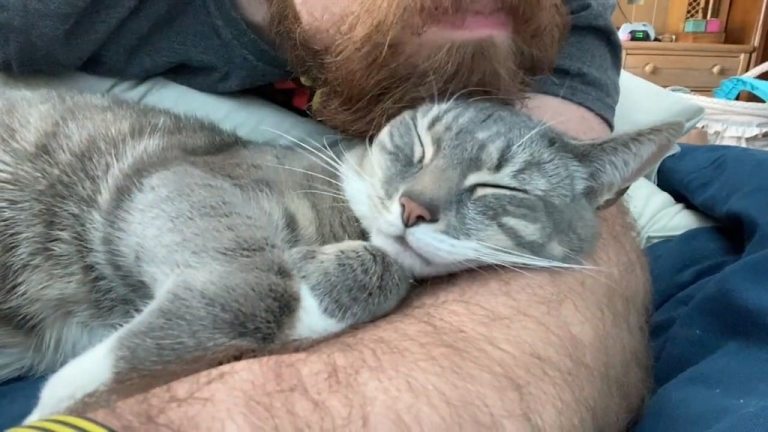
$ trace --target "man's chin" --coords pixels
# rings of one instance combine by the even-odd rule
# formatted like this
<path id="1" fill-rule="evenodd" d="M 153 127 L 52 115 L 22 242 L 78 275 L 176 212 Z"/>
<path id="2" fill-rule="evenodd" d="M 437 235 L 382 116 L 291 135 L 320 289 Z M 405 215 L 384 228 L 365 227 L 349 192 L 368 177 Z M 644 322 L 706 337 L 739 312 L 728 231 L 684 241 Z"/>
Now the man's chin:
<path id="1" fill-rule="evenodd" d="M 341 61 L 318 73 L 321 78 L 317 83 L 316 99 L 312 102 L 312 111 L 315 118 L 348 135 L 363 137 L 375 135 L 390 120 L 405 110 L 434 99 L 448 99 L 459 93 L 468 98 L 477 97 L 493 97 L 506 103 L 514 104 L 520 101 L 528 84 L 528 76 L 516 68 L 513 48 L 509 43 L 485 38 L 478 40 L 443 43 L 431 47 L 432 42 L 411 45 L 390 58 L 363 65 L 357 62 Z"/>

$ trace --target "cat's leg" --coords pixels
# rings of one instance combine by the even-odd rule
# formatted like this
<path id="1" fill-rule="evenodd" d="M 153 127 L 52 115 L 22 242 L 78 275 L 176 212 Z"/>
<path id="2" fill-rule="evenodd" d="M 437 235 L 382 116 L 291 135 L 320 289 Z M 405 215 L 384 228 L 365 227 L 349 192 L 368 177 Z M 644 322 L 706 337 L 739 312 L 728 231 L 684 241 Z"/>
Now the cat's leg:
<path id="1" fill-rule="evenodd" d="M 393 310 L 408 293 L 411 283 L 410 275 L 381 250 L 366 242 L 350 241 L 326 246 L 292 249 L 285 257 L 275 254 L 270 261 L 262 255 L 257 261 L 240 263 L 218 272 L 191 271 L 179 274 L 140 315 L 103 342 L 73 360 L 52 376 L 43 388 L 39 402 L 28 421 L 62 412 L 95 392 L 144 379 L 149 386 L 212 366 L 240 354 L 264 352 L 288 342 L 314 340 L 333 335 L 353 325 L 373 320 Z"/>
<path id="2" fill-rule="evenodd" d="M 43 386 L 37 404 L 24 423 L 63 413 L 97 392 L 106 404 L 115 394 L 99 394 L 120 384 L 141 385 L 130 381 L 145 379 L 144 387 L 151 387 L 212 365 L 227 354 L 268 347 L 277 343 L 282 316 L 291 315 L 296 306 L 296 297 L 279 278 L 260 272 L 258 268 L 250 275 L 247 268 L 232 268 L 227 272 L 202 274 L 194 270 L 173 275 L 145 309 L 132 320 L 100 343 L 68 362 L 48 379 Z M 289 273 L 276 267 L 278 273 Z"/>
<path id="3" fill-rule="evenodd" d="M 113 376 L 115 348 L 118 333 L 116 332 L 67 363 L 50 377 L 43 386 L 38 402 L 33 411 L 23 422 L 28 423 L 61 412 L 63 408 L 71 406 L 90 393 L 101 388 L 111 381 Z"/>
<path id="4" fill-rule="evenodd" d="M 23 422 L 28 423 L 58 413 L 62 413 L 64 409 L 73 405 L 95 391 L 104 388 L 115 378 L 115 362 L 121 337 L 124 333 L 129 332 L 132 328 L 140 326 L 143 321 L 150 320 L 153 312 L 162 301 L 155 297 L 136 317 L 95 345 L 68 362 L 48 378 L 44 384 L 37 403 L 33 410 Z"/>

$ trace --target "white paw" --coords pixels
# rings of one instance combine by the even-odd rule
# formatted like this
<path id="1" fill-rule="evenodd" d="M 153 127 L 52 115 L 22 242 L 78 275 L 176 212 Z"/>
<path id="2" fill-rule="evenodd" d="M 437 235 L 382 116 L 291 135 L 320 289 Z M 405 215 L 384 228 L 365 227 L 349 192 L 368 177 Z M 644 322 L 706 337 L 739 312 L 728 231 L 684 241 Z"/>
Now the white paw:
<path id="1" fill-rule="evenodd" d="M 67 409 L 87 395 L 109 383 L 113 377 L 114 354 L 114 348 L 116 341 L 116 335 L 114 334 L 66 364 L 49 378 L 43 386 L 38 403 L 33 411 L 23 422 L 27 423 L 57 414 L 64 414 Z"/>
<path id="2" fill-rule="evenodd" d="M 318 301 L 309 286 L 302 282 L 299 288 L 299 307 L 296 313 L 295 324 L 290 339 L 297 340 L 317 339 L 332 335 L 341 331 L 346 328 L 345 324 L 330 317 L 323 312 Z"/>

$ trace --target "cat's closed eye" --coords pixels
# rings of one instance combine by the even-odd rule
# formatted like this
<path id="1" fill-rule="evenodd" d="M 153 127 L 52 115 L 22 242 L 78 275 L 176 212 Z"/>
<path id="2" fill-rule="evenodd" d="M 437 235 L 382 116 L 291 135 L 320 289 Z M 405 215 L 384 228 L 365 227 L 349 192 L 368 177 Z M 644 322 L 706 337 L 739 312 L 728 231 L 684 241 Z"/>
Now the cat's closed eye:
<path id="1" fill-rule="evenodd" d="M 496 184 L 484 183 L 479 183 L 471 186 L 472 193 L 472 197 L 476 198 L 480 196 L 491 194 L 497 194 L 501 193 L 506 194 L 521 194 L 530 195 L 529 191 L 521 188 L 512 186 Z"/>

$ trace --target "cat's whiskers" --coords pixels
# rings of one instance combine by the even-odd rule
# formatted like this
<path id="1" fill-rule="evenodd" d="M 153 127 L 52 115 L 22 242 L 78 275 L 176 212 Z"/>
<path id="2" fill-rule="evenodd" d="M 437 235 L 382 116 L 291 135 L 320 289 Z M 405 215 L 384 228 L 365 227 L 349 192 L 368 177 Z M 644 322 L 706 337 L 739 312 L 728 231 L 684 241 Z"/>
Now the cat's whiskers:
<path id="1" fill-rule="evenodd" d="M 449 100 L 445 101 L 445 104 L 450 105 L 454 102 L 463 94 L 473 91 L 491 91 L 491 89 L 479 87 L 468 87 L 470 88 L 465 88 L 459 91 L 452 96 Z"/>
<path id="2" fill-rule="evenodd" d="M 370 202 L 380 213 L 386 213 L 386 209 L 382 206 L 381 201 L 383 201 L 383 197 L 381 197 L 380 193 L 376 187 L 376 182 L 367 175 L 354 160 L 353 160 L 342 146 L 340 149 L 347 165 L 349 165 L 356 174 L 360 180 L 364 182 L 368 186 L 367 190 L 372 199 Z M 366 151 L 369 151 L 369 147 L 366 145 Z M 380 177 L 382 175 L 376 174 Z"/>
<path id="3" fill-rule="evenodd" d="M 337 179 L 340 179 L 344 177 L 344 175 L 341 169 L 334 166 L 329 166 L 321 160 L 301 148 L 296 148 L 295 150 L 300 153 L 306 156 L 312 160 L 325 169 L 329 171 L 336 176 Z"/>
<path id="4" fill-rule="evenodd" d="M 522 145 L 530 139 L 537 133 L 547 128 L 551 128 L 558 124 L 562 123 L 564 121 L 570 118 L 567 116 L 563 116 L 559 118 L 550 122 L 541 122 L 539 126 L 538 126 L 517 143 L 517 145 Z"/>
<path id="5" fill-rule="evenodd" d="M 340 180 L 344 180 L 349 178 L 350 174 L 355 176 L 352 180 L 358 180 L 367 186 L 366 191 L 366 195 L 371 198 L 368 203 L 376 211 L 381 214 L 387 214 L 386 210 L 382 205 L 383 199 L 375 186 L 375 182 L 356 164 L 346 151 L 343 145 L 339 145 L 339 150 L 342 154 L 343 160 L 338 157 L 329 147 L 327 143 L 327 136 L 323 137 L 324 145 L 312 140 L 317 149 L 311 149 L 316 153 L 323 149 L 333 160 L 324 156 L 322 157 L 338 169 L 333 169 L 299 148 L 295 149 L 315 160 L 326 168 L 335 172 Z M 334 182 L 343 191 L 344 185 L 340 182 Z M 344 196 L 345 201 L 348 202 L 347 196 Z M 351 173 L 345 166 L 351 169 Z M 304 146 L 301 142 L 300 145 Z"/>
<path id="6" fill-rule="evenodd" d="M 415 237 L 429 248 L 431 256 L 453 264 L 464 269 L 470 269 L 487 275 L 487 271 L 484 268 L 488 262 L 476 257 L 476 248 L 474 244 L 455 239 L 444 235 L 436 235 L 432 234 L 428 235 L 422 234 Z"/>
<path id="7" fill-rule="evenodd" d="M 327 153 L 336 161 L 338 166 L 343 166 L 344 162 L 337 156 L 335 152 L 332 151 L 328 143 L 328 138 L 331 135 L 324 135 L 323 138 L 323 144 L 321 147 L 326 150 Z M 339 149 L 344 155 L 344 147 L 343 142 L 338 144 Z M 319 146 L 321 144 L 314 142 Z M 335 136 L 338 137 L 340 136 Z"/>
<path id="8" fill-rule="evenodd" d="M 345 206 L 347 202 L 347 197 L 337 188 L 332 187 L 317 183 L 317 182 L 304 181 L 300 183 L 306 185 L 309 189 L 294 191 L 294 193 L 316 193 L 329 196 L 333 196 L 342 199 Z"/>
<path id="9" fill-rule="evenodd" d="M 320 178 L 337 185 L 343 187 L 341 183 L 328 177 L 315 172 L 310 171 L 294 167 L 276 164 L 272 164 L 264 162 L 256 162 L 259 164 L 267 166 L 299 172 L 303 173 Z"/>
<path id="10" fill-rule="evenodd" d="M 478 246 L 476 253 L 486 258 L 495 262 L 518 266 L 552 268 L 570 266 L 570 265 L 530 255 L 516 251 L 506 250 L 499 247 L 481 242 L 477 242 Z"/>
<path id="11" fill-rule="evenodd" d="M 585 266 L 582 268 L 578 268 L 581 272 L 597 279 L 608 284 L 608 280 L 604 277 L 599 275 L 599 273 L 605 273 L 606 269 L 598 267 L 592 266 Z M 564 254 L 576 261 L 583 261 L 583 258 L 572 252 L 566 249 Z"/>
<path id="12" fill-rule="evenodd" d="M 526 254 L 522 252 L 509 250 L 498 246 L 478 241 L 477 243 L 481 248 L 482 253 L 500 260 L 521 265 L 527 265 L 537 267 L 549 268 L 576 269 L 584 270 L 593 268 L 594 267 L 576 264 L 570 264 Z"/>
<path id="13" fill-rule="evenodd" d="M 545 122 L 541 122 L 540 125 L 535 128 L 519 141 L 515 144 L 519 145 L 523 144 L 533 137 L 537 133 L 542 130 L 549 125 Z"/>
<path id="14" fill-rule="evenodd" d="M 343 168 L 343 163 L 331 150 L 327 144 L 326 137 L 324 137 L 324 146 L 313 140 L 311 140 L 315 148 L 304 143 L 279 131 L 273 130 L 272 131 L 285 137 L 301 147 L 295 149 L 307 156 L 338 176 L 339 179 L 343 179 L 346 175 Z M 348 156 L 342 145 L 340 150 L 344 156 L 345 160 L 349 163 L 363 181 L 370 186 L 369 190 L 372 194 L 374 199 L 370 203 L 381 212 L 385 210 L 380 206 L 378 196 L 375 192 L 374 183 Z M 301 192 L 310 193 L 316 193 L 322 195 L 330 196 L 342 199 L 348 203 L 347 197 L 338 191 L 333 191 L 307 190 Z M 328 177 L 320 175 L 317 173 L 311 173 L 317 177 L 323 178 L 330 181 Z M 337 181 L 332 182 L 342 188 L 343 184 Z M 307 151 L 309 151 L 321 158 L 324 160 L 319 160 Z M 315 187 L 319 187 L 321 185 L 311 184 Z M 307 170 L 302 172 L 310 173 Z"/>
<path id="15" fill-rule="evenodd" d="M 342 165 L 346 164 L 352 167 L 352 168 L 362 179 L 370 184 L 372 184 L 371 180 L 354 161 L 349 155 L 346 151 L 343 145 L 339 147 L 345 162 L 342 162 Z"/>
<path id="16" fill-rule="evenodd" d="M 527 276 L 532 276 L 528 272 L 516 266 L 511 265 L 499 262 L 493 259 L 485 258 L 479 255 L 476 259 L 486 264 L 486 266 L 499 270 L 501 269 L 514 271 L 523 274 Z"/>
<path id="17" fill-rule="evenodd" d="M 333 203 L 324 207 L 324 208 L 337 207 L 349 207 L 349 204 L 347 203 Z"/>
<path id="18" fill-rule="evenodd" d="M 489 95 L 484 95 L 478 96 L 468 99 L 469 102 L 475 102 L 483 100 L 490 100 L 499 101 L 499 103 L 504 103 L 511 108 L 514 107 L 515 103 L 519 102 L 520 98 L 518 97 L 499 95 L 487 94 Z"/>
<path id="19" fill-rule="evenodd" d="M 504 253 L 492 250 L 484 250 L 477 253 L 485 258 L 499 264 L 513 265 L 523 267 L 546 268 L 552 268 L 561 267 L 560 263 L 552 261 L 533 258 L 523 255 Z"/>
<path id="20" fill-rule="evenodd" d="M 488 273 L 484 268 L 484 266 L 480 265 L 473 264 L 470 262 L 466 262 L 467 267 L 469 270 L 476 271 L 485 275 L 489 274 Z"/>
<path id="21" fill-rule="evenodd" d="M 368 156 L 369 160 L 372 160 L 373 154 L 373 149 L 372 151 L 373 144 L 371 140 L 367 139 L 365 143 L 366 148 L 366 152 Z M 377 177 L 382 178 L 383 176 L 379 166 L 374 163 L 372 163 L 373 170 L 374 170 Z"/>
<path id="22" fill-rule="evenodd" d="M 323 190 L 330 193 L 343 194 L 343 193 L 340 189 L 316 183 L 317 182 L 315 182 L 304 181 L 300 183 L 306 185 L 310 187 L 318 188 L 319 190 Z"/>
<path id="23" fill-rule="evenodd" d="M 264 127 L 262 128 L 282 136 L 298 145 L 302 148 L 306 150 L 301 152 L 311 158 L 328 169 L 340 175 L 340 166 L 325 154 L 317 149 L 287 134 L 272 128 Z M 316 158 L 310 156 L 306 151 L 310 151 L 311 152 L 318 157 L 322 158 L 325 163 L 322 162 Z M 323 149 L 318 143 L 314 143 L 319 149 Z"/>
<path id="24" fill-rule="evenodd" d="M 434 105 L 438 105 L 439 99 L 439 94 L 436 82 L 435 81 L 434 76 L 430 75 L 430 81 L 432 85 L 433 89 L 433 95 L 434 99 L 433 101 Z"/>
<path id="25" fill-rule="evenodd" d="M 323 145 L 313 140 L 312 141 L 318 148 L 323 150 L 332 158 L 334 166 L 338 167 L 340 171 L 343 171 L 346 164 L 349 164 L 360 176 L 364 177 L 363 180 L 369 180 L 363 173 L 361 169 L 354 163 L 347 153 L 343 144 L 339 144 L 339 150 L 342 154 L 343 160 L 338 157 L 330 148 L 327 141 L 328 135 L 323 136 Z M 343 174 L 339 175 L 343 177 Z"/>
<path id="26" fill-rule="evenodd" d="M 346 198 L 344 195 L 332 193 L 330 192 L 318 190 L 313 190 L 309 189 L 307 190 L 300 190 L 292 192 L 294 193 L 313 193 L 321 195 L 333 197 L 345 200 L 346 202 Z"/>
<path id="27" fill-rule="evenodd" d="M 350 157 L 348 153 L 347 153 L 343 144 L 339 144 L 339 150 L 343 156 L 341 160 L 329 147 L 327 141 L 328 136 L 324 136 L 323 139 L 325 149 L 331 157 L 333 157 L 341 172 L 340 177 L 347 175 L 343 173 L 345 165 L 350 165 L 352 168 L 363 181 L 372 186 L 374 183 Z"/>
<path id="28" fill-rule="evenodd" d="M 268 128 L 265 128 L 286 138 L 299 145 L 295 150 L 303 154 L 334 174 L 340 179 L 344 177 L 343 170 L 340 164 L 335 162 L 316 149 L 288 135 L 276 130 Z M 329 177 L 322 176 L 315 172 L 314 174 L 329 181 Z M 318 148 L 322 149 L 319 143 L 313 142 Z M 335 184 L 341 186 L 341 182 L 334 181 Z M 330 156 L 336 157 L 328 149 Z M 318 159 L 319 156 L 323 159 Z"/>
<path id="29" fill-rule="evenodd" d="M 343 161 L 339 159 L 337 155 L 332 151 L 329 145 L 327 140 L 330 135 L 324 135 L 323 138 L 323 144 L 311 138 L 308 138 L 309 142 L 314 145 L 313 150 L 319 154 L 332 165 L 341 169 L 344 165 Z M 343 151 L 343 145 L 339 144 L 339 148 Z"/>
<path id="30" fill-rule="evenodd" d="M 322 167 L 336 175 L 338 178 L 342 178 L 341 172 L 337 169 L 333 167 L 329 166 L 324 162 L 301 148 L 295 148 L 295 150 L 304 155 L 315 162 Z M 310 171 L 300 169 L 300 168 L 284 166 L 284 165 L 269 164 L 264 162 L 257 162 L 263 165 L 271 166 L 309 173 Z M 311 173 L 316 176 L 319 176 L 327 180 L 331 180 L 329 178 L 313 171 Z M 336 180 L 334 183 L 339 184 Z"/>

